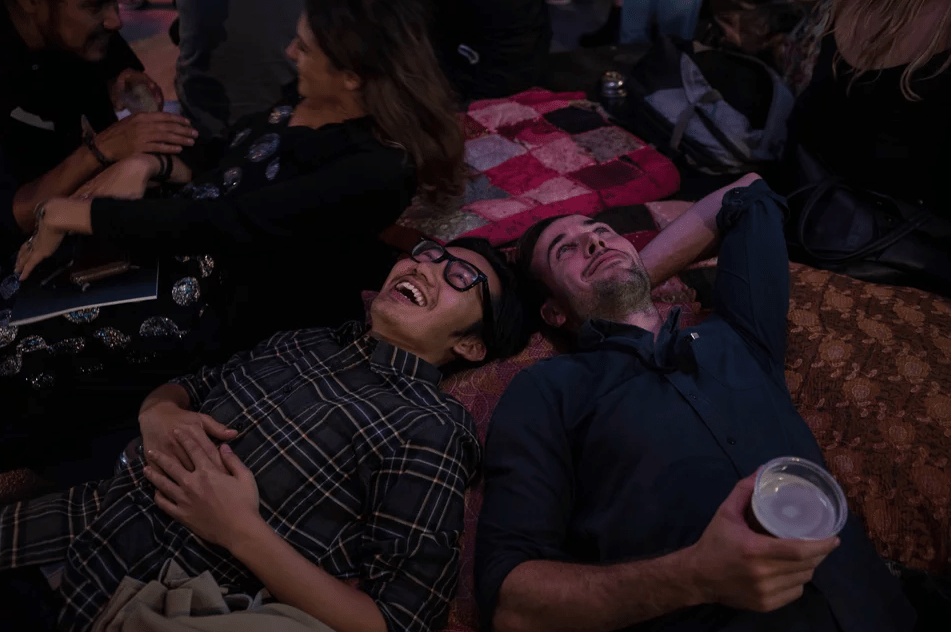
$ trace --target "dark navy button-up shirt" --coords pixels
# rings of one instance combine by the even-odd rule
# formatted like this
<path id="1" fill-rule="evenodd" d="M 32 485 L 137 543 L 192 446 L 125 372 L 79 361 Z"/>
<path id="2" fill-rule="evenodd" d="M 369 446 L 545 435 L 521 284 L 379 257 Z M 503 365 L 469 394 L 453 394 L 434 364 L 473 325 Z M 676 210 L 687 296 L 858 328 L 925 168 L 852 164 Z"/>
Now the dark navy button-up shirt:
<path id="1" fill-rule="evenodd" d="M 780 199 L 762 182 L 727 193 L 717 220 L 722 238 L 713 314 L 699 326 L 680 330 L 677 311 L 673 311 L 657 335 L 638 327 L 602 321 L 587 322 L 581 331 L 578 352 L 544 361 L 519 373 L 498 405 L 488 434 L 485 465 L 486 487 L 478 534 L 476 568 L 477 593 L 485 618 L 491 617 L 503 579 L 520 563 L 540 559 L 600 564 L 664 555 L 695 543 L 737 482 L 774 457 L 793 454 L 823 464 L 823 457 L 813 435 L 793 405 L 784 377 L 789 278 Z M 636 629 L 743 630 L 911 630 L 915 616 L 854 517 L 850 516 L 839 547 L 820 565 L 803 598 L 775 613 L 740 612 L 716 604 L 687 609 L 643 624 Z"/>

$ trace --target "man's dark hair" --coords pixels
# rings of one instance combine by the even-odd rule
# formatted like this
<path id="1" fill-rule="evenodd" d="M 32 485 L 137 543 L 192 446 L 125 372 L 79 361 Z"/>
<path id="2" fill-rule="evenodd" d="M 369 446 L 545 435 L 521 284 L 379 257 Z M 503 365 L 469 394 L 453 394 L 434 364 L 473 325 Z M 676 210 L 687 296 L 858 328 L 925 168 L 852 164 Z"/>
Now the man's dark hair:
<path id="1" fill-rule="evenodd" d="M 524 302 L 521 297 L 518 277 L 501 252 L 492 246 L 488 240 L 482 238 L 464 237 L 449 242 L 446 247 L 462 248 L 475 252 L 487 260 L 500 281 L 501 293 L 492 296 L 492 308 L 493 326 L 491 331 L 485 331 L 482 319 L 456 334 L 463 336 L 477 336 L 483 340 L 487 352 L 484 360 L 474 364 L 478 366 L 492 360 L 507 358 L 520 352 L 527 344 L 533 331 L 529 325 Z"/>
<path id="2" fill-rule="evenodd" d="M 544 219 L 536 223 L 526 230 L 517 242 L 515 254 L 515 267 L 522 286 L 523 300 L 527 309 L 531 315 L 533 321 L 540 321 L 539 311 L 546 300 L 551 297 L 552 293 L 545 283 L 534 274 L 531 268 L 535 249 L 543 232 L 557 220 L 567 217 L 569 215 L 560 215 Z"/>

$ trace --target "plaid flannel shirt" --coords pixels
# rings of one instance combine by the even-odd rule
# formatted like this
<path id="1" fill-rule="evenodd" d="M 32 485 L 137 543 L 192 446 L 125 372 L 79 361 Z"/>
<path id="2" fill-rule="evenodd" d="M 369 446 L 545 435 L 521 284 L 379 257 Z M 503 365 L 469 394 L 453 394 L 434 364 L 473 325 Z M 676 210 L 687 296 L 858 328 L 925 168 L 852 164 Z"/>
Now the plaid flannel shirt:
<path id="1" fill-rule="evenodd" d="M 391 631 L 424 630 L 442 627 L 457 583 L 460 535 L 463 528 L 464 490 L 477 471 L 480 449 L 471 417 L 459 403 L 438 390 L 439 370 L 415 356 L 365 334 L 363 326 L 352 323 L 338 330 L 317 329 L 279 333 L 250 353 L 239 354 L 223 365 L 177 380 L 191 396 L 193 407 L 240 433 L 228 444 L 254 474 L 260 491 L 260 513 L 269 525 L 309 560 L 337 578 L 354 579 L 376 601 Z M 264 586 L 223 548 L 205 543 L 159 510 L 138 460 L 114 478 L 0 509 L 0 569 L 66 560 L 61 592 L 65 602 L 60 622 L 69 630 L 88 629 L 125 575 L 148 581 L 156 578 L 164 561 L 172 557 L 193 576 L 208 569 L 223 588 L 253 594 Z"/>

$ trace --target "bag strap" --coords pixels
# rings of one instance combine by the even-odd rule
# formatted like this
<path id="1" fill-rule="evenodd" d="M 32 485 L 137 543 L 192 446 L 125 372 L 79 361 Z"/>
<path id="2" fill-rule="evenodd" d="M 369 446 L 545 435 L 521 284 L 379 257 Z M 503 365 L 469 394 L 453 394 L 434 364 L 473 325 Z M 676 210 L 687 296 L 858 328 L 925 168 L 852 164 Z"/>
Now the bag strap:
<path id="1" fill-rule="evenodd" d="M 812 193 L 800 212 L 796 228 L 797 245 L 817 261 L 829 265 L 837 265 L 857 262 L 869 256 L 885 250 L 906 237 L 931 219 L 933 215 L 926 209 L 918 209 L 913 213 L 900 225 L 885 235 L 848 254 L 832 256 L 818 253 L 807 244 L 805 238 L 805 226 L 808 218 L 816 208 L 821 199 L 840 188 L 855 192 L 841 177 L 832 176 L 816 185 L 809 185 L 791 193 L 788 197 L 791 198 L 813 188 Z M 874 194 L 897 206 L 901 204 L 893 198 L 879 194 Z"/>
<path id="2" fill-rule="evenodd" d="M 722 132 L 703 110 L 700 106 L 717 103 L 724 100 L 722 96 L 716 89 L 710 89 L 695 103 L 690 105 L 681 112 L 671 133 L 670 148 L 677 152 L 691 120 L 696 116 L 715 139 L 741 164 L 748 164 L 751 159 L 728 138 Z"/>
<path id="3" fill-rule="evenodd" d="M 696 104 L 691 104 L 681 112 L 671 134 L 670 145 L 671 149 L 677 150 L 682 140 L 688 126 L 693 117 L 698 113 L 700 104 L 711 104 L 722 100 L 722 96 L 716 89 L 711 89 L 704 94 Z"/>

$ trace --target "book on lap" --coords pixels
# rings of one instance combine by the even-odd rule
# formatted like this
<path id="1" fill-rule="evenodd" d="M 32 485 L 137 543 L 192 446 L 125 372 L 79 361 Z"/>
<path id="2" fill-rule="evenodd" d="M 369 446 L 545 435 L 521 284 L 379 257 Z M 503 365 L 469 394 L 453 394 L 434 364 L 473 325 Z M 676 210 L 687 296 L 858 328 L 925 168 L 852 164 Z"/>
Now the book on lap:
<path id="1" fill-rule="evenodd" d="M 43 276 L 35 274 L 21 286 L 14 300 L 9 325 L 24 325 L 44 320 L 78 310 L 112 305 L 153 300 L 158 297 L 158 260 L 150 262 L 138 262 L 136 266 L 120 274 L 91 282 L 85 289 L 63 277 L 56 283 L 42 284 Z"/>

